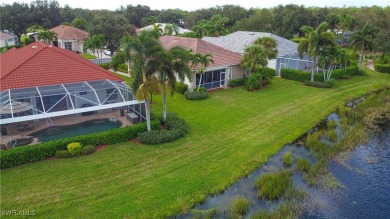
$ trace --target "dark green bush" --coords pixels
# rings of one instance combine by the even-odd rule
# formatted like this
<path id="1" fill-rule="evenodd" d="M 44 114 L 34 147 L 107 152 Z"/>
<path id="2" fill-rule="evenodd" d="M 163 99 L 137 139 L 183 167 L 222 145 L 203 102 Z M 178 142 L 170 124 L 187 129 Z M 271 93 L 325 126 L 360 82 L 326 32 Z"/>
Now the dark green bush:
<path id="1" fill-rule="evenodd" d="M 229 81 L 229 85 L 227 86 L 231 87 L 234 87 L 241 86 L 245 85 L 245 82 L 247 78 L 241 78 L 239 79 L 234 79 Z"/>
<path id="2" fill-rule="evenodd" d="M 321 82 L 319 82 L 313 81 L 315 82 L 308 81 L 304 81 L 304 83 L 305 85 L 319 88 L 331 88 L 331 86 L 329 84 Z"/>
<path id="3" fill-rule="evenodd" d="M 108 63 L 103 63 L 98 65 L 105 69 L 109 69 L 110 67 L 110 62 L 106 62 Z"/>
<path id="4" fill-rule="evenodd" d="M 186 84 L 177 82 L 176 85 L 176 92 L 180 94 L 184 95 L 184 93 L 188 91 L 188 85 Z"/>
<path id="5" fill-rule="evenodd" d="M 261 73 L 265 76 L 270 79 L 273 79 L 275 75 L 275 71 L 276 73 L 275 69 L 272 69 L 267 67 L 266 69 L 260 71 L 260 73 Z"/>
<path id="6" fill-rule="evenodd" d="M 67 150 L 60 150 L 56 152 L 55 155 L 56 158 L 71 158 L 72 156 L 72 154 Z"/>
<path id="7" fill-rule="evenodd" d="M 375 70 L 382 73 L 390 73 L 390 64 L 376 64 L 375 66 Z"/>
<path id="8" fill-rule="evenodd" d="M 95 153 L 95 146 L 93 145 L 88 145 L 83 147 L 82 147 L 80 155 L 88 155 L 93 153 L 94 151 Z"/>
<path id="9" fill-rule="evenodd" d="M 245 86 L 248 91 L 251 91 L 260 89 L 262 87 L 261 80 L 264 77 L 261 74 L 257 73 L 253 73 L 249 75 L 249 76 L 245 82 Z"/>
<path id="10" fill-rule="evenodd" d="M 281 69 L 281 77 L 286 79 L 298 81 L 302 82 L 307 81 L 311 81 L 311 72 L 305 72 L 305 71 L 290 69 L 285 68 Z M 347 67 L 333 70 L 331 77 L 331 79 L 345 79 L 349 78 L 354 75 L 363 75 L 363 72 L 359 71 L 358 67 L 355 65 L 354 65 Z M 324 78 L 323 73 L 318 72 L 320 73 L 315 73 L 314 77 L 314 81 L 318 82 L 322 82 L 324 81 L 323 76 Z"/>
<path id="11" fill-rule="evenodd" d="M 118 70 L 122 72 L 127 73 L 128 72 L 128 68 L 127 64 L 122 63 L 118 65 Z"/>
<path id="12" fill-rule="evenodd" d="M 208 97 L 208 91 L 203 90 L 199 90 L 197 93 L 196 89 L 193 91 L 188 91 L 184 93 L 185 98 L 188 100 L 198 100 L 207 99 Z"/>
<path id="13" fill-rule="evenodd" d="M 86 135 L 82 135 L 68 138 L 60 139 L 28 146 L 24 146 L 8 149 L 9 150 L 0 151 L 0 168 L 3 169 L 12 167 L 27 163 L 28 163 L 45 159 L 46 157 L 50 157 L 55 155 L 56 151 L 61 150 L 65 150 L 68 143 L 75 142 L 79 142 L 83 145 L 94 145 L 113 144 L 126 141 L 137 136 L 138 134 L 147 130 L 146 123 L 141 123 L 135 125 L 123 127 L 124 128 L 113 129 L 101 132 Z M 153 120 L 151 123 L 153 129 L 159 129 L 160 125 L 160 120 Z"/>
<path id="14" fill-rule="evenodd" d="M 142 143 L 147 144 L 153 145 L 154 144 L 159 144 L 169 142 L 171 142 L 181 137 L 185 136 L 188 132 L 188 128 L 186 123 L 183 118 L 182 120 L 174 114 L 172 113 L 168 113 L 167 115 L 167 119 L 165 123 L 167 130 L 165 131 L 153 130 L 149 132 L 144 132 L 139 134 L 139 139 Z"/>

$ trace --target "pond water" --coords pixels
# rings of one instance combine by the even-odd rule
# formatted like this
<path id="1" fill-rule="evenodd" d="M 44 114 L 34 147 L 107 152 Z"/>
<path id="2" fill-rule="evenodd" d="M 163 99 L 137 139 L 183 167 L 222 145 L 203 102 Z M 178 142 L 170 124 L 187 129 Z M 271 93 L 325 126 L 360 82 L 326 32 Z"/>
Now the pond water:
<path id="1" fill-rule="evenodd" d="M 349 153 L 348 158 L 344 160 L 343 164 L 339 164 L 331 160 L 329 163 L 329 171 L 342 185 L 335 190 L 327 190 L 317 187 L 309 187 L 298 171 L 295 171 L 293 178 L 293 183 L 295 187 L 303 189 L 306 193 L 306 199 L 303 205 L 303 213 L 302 218 L 390 218 L 390 126 L 387 126 L 382 133 L 372 135 L 368 143 L 360 145 L 353 151 Z M 229 203 L 238 197 L 243 197 L 249 201 L 250 205 L 249 211 L 244 218 L 249 218 L 261 209 L 268 210 L 274 210 L 285 200 L 282 198 L 278 200 L 271 201 L 258 198 L 258 191 L 254 186 L 255 180 L 263 174 L 270 172 L 278 172 L 285 168 L 283 164 L 283 156 L 286 152 L 290 152 L 293 158 L 308 158 L 313 164 L 315 161 L 309 151 L 303 146 L 295 144 L 288 144 L 281 151 L 269 159 L 267 163 L 263 165 L 251 174 L 236 183 L 221 193 L 216 195 L 207 197 L 204 202 L 194 207 L 194 210 L 203 210 L 216 209 L 217 214 L 216 218 L 228 218 Z M 337 125 L 336 128 L 339 140 L 342 136 L 338 115 L 334 113 L 328 117 L 328 120 L 335 120 Z M 177 216 L 176 218 L 193 218 L 195 214 L 192 210 L 189 214 Z M 322 141 L 327 141 L 327 139 L 322 139 Z"/>
<path id="2" fill-rule="evenodd" d="M 31 135 L 38 138 L 38 142 L 46 142 L 52 140 L 70 137 L 81 135 L 89 134 L 93 133 L 121 127 L 121 122 L 117 120 L 109 119 L 97 119 L 93 120 L 74 125 L 66 126 L 53 126 L 32 134 Z"/>

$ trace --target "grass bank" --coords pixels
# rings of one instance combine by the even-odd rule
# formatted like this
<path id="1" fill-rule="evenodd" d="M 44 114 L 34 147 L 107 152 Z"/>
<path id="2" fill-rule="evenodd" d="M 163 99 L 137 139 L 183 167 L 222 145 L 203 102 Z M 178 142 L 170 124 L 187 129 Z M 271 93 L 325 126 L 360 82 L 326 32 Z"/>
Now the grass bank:
<path id="1" fill-rule="evenodd" d="M 75 217 L 84 218 L 140 218 L 163 217 L 186 211 L 210 194 L 220 192 L 243 176 L 250 173 L 276 153 L 287 143 L 291 142 L 315 125 L 327 115 L 351 97 L 356 97 L 385 86 L 390 86 L 390 75 L 369 72 L 367 77 L 355 77 L 350 80 L 340 81 L 335 89 L 321 89 L 305 86 L 300 83 L 277 78 L 264 91 L 248 92 L 242 88 L 227 89 L 212 93 L 208 99 L 199 101 L 188 101 L 183 96 L 176 94 L 168 99 L 168 111 L 176 113 L 189 124 L 190 132 L 188 136 L 171 143 L 154 146 L 140 145 L 128 142 L 112 145 L 92 155 L 63 160 L 57 159 L 29 164 L 1 171 L 1 210 L 12 209 L 35 210 L 38 217 L 63 218 Z M 154 111 L 158 112 L 162 110 L 161 97 L 156 96 L 152 105 Z"/>

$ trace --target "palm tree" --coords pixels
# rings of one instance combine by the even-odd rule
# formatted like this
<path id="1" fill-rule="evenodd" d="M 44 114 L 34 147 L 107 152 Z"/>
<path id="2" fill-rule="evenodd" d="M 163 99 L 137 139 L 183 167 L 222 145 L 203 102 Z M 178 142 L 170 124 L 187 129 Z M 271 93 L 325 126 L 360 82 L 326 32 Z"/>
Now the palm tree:
<path id="1" fill-rule="evenodd" d="M 164 34 L 167 35 L 179 35 L 179 29 L 177 25 L 178 24 L 172 23 L 174 24 L 167 24 L 164 28 Z"/>
<path id="2" fill-rule="evenodd" d="M 256 44 L 250 46 L 246 48 L 242 59 L 241 62 L 241 66 L 245 69 L 249 70 L 252 73 L 256 73 L 260 72 L 260 70 L 265 68 L 268 64 L 268 58 L 266 50 L 263 46 Z"/>
<path id="3" fill-rule="evenodd" d="M 273 59 L 277 58 L 277 55 L 278 53 L 276 40 L 270 37 L 262 37 L 255 40 L 254 44 L 263 46 L 263 47 L 265 50 L 266 56 L 267 54 L 268 59 Z"/>
<path id="4" fill-rule="evenodd" d="M 128 68 L 128 73 L 130 78 L 131 76 L 131 72 L 130 74 L 131 65 L 130 67 L 132 54 L 134 52 L 131 47 L 132 47 L 132 40 L 131 36 L 127 35 L 128 36 L 123 37 L 121 41 L 121 48 L 124 52 L 124 56 L 126 60 Z"/>
<path id="5" fill-rule="evenodd" d="M 40 31 L 38 35 L 38 39 L 43 41 L 47 43 L 51 43 L 50 42 L 55 40 L 57 36 L 57 33 L 54 32 L 49 30 L 43 30 L 41 31 Z"/>
<path id="6" fill-rule="evenodd" d="M 373 47 L 373 42 L 376 35 L 379 31 L 379 29 L 368 24 L 367 24 L 360 30 L 354 31 L 350 38 L 350 44 L 354 51 L 357 49 L 361 49 L 361 51 L 359 61 L 359 68 L 360 70 L 363 62 L 364 54 L 364 53 L 366 49 L 372 49 Z"/>
<path id="7" fill-rule="evenodd" d="M 191 59 L 192 63 L 192 67 L 194 67 L 198 65 L 201 65 L 198 67 L 197 74 L 200 74 L 200 78 L 197 90 L 197 92 L 199 92 L 200 86 L 203 78 L 203 74 L 204 74 L 207 68 L 210 64 L 214 62 L 214 61 L 211 54 L 207 54 L 203 55 L 200 53 L 197 53 L 193 54 Z"/>
<path id="8" fill-rule="evenodd" d="M 139 36 L 130 36 L 128 40 L 128 48 L 131 54 L 131 69 L 134 74 L 133 89 L 135 93 L 135 97 L 139 100 L 145 100 L 145 107 L 148 131 L 152 130 L 151 129 L 150 122 L 150 94 L 157 94 L 160 92 L 157 79 L 153 70 L 158 68 L 152 65 L 160 65 L 157 60 L 164 56 L 164 50 L 158 40 L 159 33 L 153 30 L 146 30 L 141 32 Z"/>
<path id="9" fill-rule="evenodd" d="M 164 56 L 162 56 L 161 65 L 159 76 L 159 81 L 161 85 L 162 89 L 163 97 L 163 120 L 166 121 L 167 111 L 167 97 L 166 92 L 168 87 L 170 90 L 172 96 L 176 88 L 177 78 L 183 83 L 186 78 L 190 81 L 192 81 L 192 73 L 191 69 L 189 65 L 190 59 L 191 54 L 189 50 L 186 50 L 179 46 L 176 46 L 166 51 Z"/>
<path id="10" fill-rule="evenodd" d="M 322 22 L 315 30 L 308 26 L 303 26 L 299 29 L 305 34 L 305 37 L 301 38 L 298 45 L 298 52 L 301 59 L 305 53 L 313 57 L 313 65 L 311 77 L 311 81 L 314 81 L 314 77 L 315 69 L 317 65 L 317 59 L 321 51 L 327 46 L 332 46 L 337 45 L 334 34 L 330 32 L 326 32 L 329 26 L 327 22 Z"/>
<path id="11" fill-rule="evenodd" d="M 156 23 L 152 25 L 152 29 L 157 32 L 161 35 L 164 33 L 164 29 L 163 31 L 162 26 L 163 25 Z"/>

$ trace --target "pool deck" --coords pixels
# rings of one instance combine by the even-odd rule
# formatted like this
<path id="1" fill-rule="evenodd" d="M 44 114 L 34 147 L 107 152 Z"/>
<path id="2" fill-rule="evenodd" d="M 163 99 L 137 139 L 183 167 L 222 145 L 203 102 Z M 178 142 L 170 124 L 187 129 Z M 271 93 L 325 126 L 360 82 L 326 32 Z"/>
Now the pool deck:
<path id="1" fill-rule="evenodd" d="M 7 129 L 7 135 L 0 135 L 0 144 L 4 144 L 8 148 L 9 146 L 7 145 L 11 140 L 29 137 L 33 133 L 44 129 L 53 126 L 62 126 L 73 125 L 96 119 L 112 118 L 116 119 L 122 123 L 122 127 L 132 125 L 126 118 L 126 116 L 121 117 L 119 109 L 116 109 L 111 112 L 101 113 L 101 112 L 86 116 L 78 115 L 72 115 L 50 118 L 55 124 L 49 124 L 49 120 L 45 119 L 20 123 L 7 124 L 0 126 Z M 16 128 L 22 124 L 25 125 L 27 130 L 21 131 Z M 38 143 L 38 138 L 33 138 L 33 144 Z"/>

